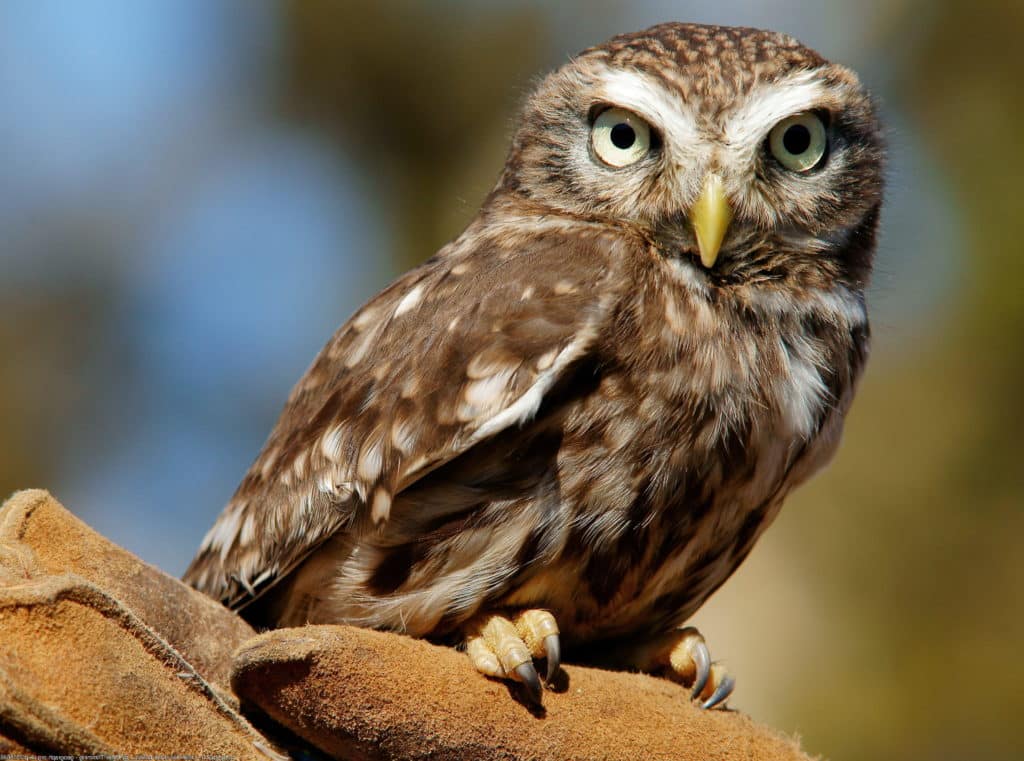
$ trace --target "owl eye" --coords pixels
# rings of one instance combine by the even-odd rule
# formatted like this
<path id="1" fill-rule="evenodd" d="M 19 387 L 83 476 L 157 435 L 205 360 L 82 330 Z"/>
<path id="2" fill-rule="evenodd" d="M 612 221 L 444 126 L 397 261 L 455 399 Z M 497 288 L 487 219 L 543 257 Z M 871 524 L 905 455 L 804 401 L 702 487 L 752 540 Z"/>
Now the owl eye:
<path id="1" fill-rule="evenodd" d="M 825 123 L 815 112 L 805 112 L 787 118 L 778 123 L 770 132 L 768 142 L 770 150 L 775 159 L 786 168 L 795 172 L 806 172 L 819 164 L 826 152 L 828 143 Z"/>
<path id="2" fill-rule="evenodd" d="M 620 108 L 608 108 L 600 113 L 594 121 L 591 133 L 591 140 L 594 151 L 603 162 L 613 167 L 624 167 L 637 162 L 648 153 L 651 143 L 650 126 L 635 114 Z"/>

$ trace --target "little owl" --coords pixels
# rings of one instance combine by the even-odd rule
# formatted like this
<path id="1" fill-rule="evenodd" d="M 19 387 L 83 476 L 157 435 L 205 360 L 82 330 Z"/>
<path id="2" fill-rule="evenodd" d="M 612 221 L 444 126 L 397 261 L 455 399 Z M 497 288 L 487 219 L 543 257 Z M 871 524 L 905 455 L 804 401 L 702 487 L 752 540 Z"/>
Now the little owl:
<path id="1" fill-rule="evenodd" d="M 855 75 L 781 33 L 672 23 L 621 36 L 583 52 L 539 83 L 522 110 L 505 166 L 475 218 L 458 238 L 368 302 L 334 335 L 292 392 L 264 448 L 203 543 L 185 579 L 262 627 L 344 622 L 462 645 L 476 670 L 523 683 L 526 696 L 539 703 L 542 684 L 533 660 L 545 659 L 548 681 L 558 671 L 562 650 L 581 660 L 664 674 L 685 683 L 706 708 L 724 703 L 734 684 L 693 627 L 680 627 L 743 561 L 788 494 L 832 456 L 867 355 L 869 333 L 865 299 L 882 199 L 883 151 L 875 108 Z"/>

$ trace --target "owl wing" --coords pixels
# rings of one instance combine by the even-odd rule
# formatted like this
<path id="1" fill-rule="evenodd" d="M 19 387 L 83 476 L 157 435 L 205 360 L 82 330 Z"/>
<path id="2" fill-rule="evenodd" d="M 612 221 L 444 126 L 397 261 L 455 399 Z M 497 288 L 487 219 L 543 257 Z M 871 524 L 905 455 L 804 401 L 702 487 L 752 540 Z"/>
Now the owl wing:
<path id="1" fill-rule="evenodd" d="M 570 233 L 513 231 L 467 234 L 375 297 L 339 329 L 294 389 L 261 454 L 208 534 L 184 579 L 235 609 L 246 605 L 287 574 L 332 534 L 385 523 L 395 496 L 429 472 L 509 427 L 521 425 L 535 416 L 549 390 L 592 350 L 617 300 L 614 272 L 624 263 L 627 239 L 579 225 Z"/>

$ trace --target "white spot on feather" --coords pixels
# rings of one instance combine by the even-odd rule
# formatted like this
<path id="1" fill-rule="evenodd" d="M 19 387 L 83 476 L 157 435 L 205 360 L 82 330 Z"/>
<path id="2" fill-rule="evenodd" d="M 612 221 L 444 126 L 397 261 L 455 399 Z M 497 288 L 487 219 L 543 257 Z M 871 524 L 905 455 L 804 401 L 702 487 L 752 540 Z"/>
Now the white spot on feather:
<path id="1" fill-rule="evenodd" d="M 358 461 L 357 470 L 357 475 L 365 481 L 370 482 L 376 480 L 380 473 L 383 465 L 383 448 L 379 439 L 376 439 L 371 443 L 364 445 Z"/>
<path id="2" fill-rule="evenodd" d="M 351 350 L 345 357 L 345 366 L 350 369 L 360 362 L 366 355 L 376 339 L 376 331 L 370 331 L 359 336 L 356 341 Z"/>
<path id="3" fill-rule="evenodd" d="M 243 545 L 247 545 L 251 543 L 255 537 L 255 520 L 254 516 L 251 512 L 246 515 L 239 534 L 239 543 Z"/>
<path id="4" fill-rule="evenodd" d="M 537 361 L 537 365 L 538 370 L 543 371 L 549 369 L 554 362 L 558 354 L 558 349 L 552 349 L 541 356 Z"/>
<path id="5" fill-rule="evenodd" d="M 273 468 L 279 456 L 279 450 L 275 448 L 268 451 L 265 455 L 260 471 L 261 476 L 264 480 L 268 479 Z"/>
<path id="6" fill-rule="evenodd" d="M 402 298 L 395 310 L 394 316 L 398 317 L 410 311 L 420 303 L 423 293 L 423 285 L 417 285 Z"/>
<path id="7" fill-rule="evenodd" d="M 344 440 L 344 427 L 340 424 L 332 427 L 325 433 L 321 439 L 320 447 L 323 454 L 329 461 L 336 463 L 342 461 Z"/>
<path id="8" fill-rule="evenodd" d="M 387 520 L 390 511 L 392 499 L 388 491 L 382 488 L 378 488 L 375 493 L 372 501 L 371 510 L 371 518 L 375 525 Z"/>
<path id="9" fill-rule="evenodd" d="M 417 427 L 413 421 L 407 418 L 397 417 L 392 424 L 391 435 L 391 439 L 393 444 L 398 450 L 404 454 L 411 452 L 418 438 L 418 432 Z"/>
<path id="10" fill-rule="evenodd" d="M 305 475 L 309 452 L 306 450 L 302 450 L 296 457 L 292 465 L 292 470 L 296 478 L 301 480 Z"/>
<path id="11" fill-rule="evenodd" d="M 467 365 L 466 372 L 467 377 L 474 380 L 485 379 L 494 375 L 512 370 L 519 366 L 520 360 L 516 357 L 503 351 L 499 351 L 492 348 L 483 350 L 470 359 Z"/>
<path id="12" fill-rule="evenodd" d="M 789 352 L 780 341 L 779 350 L 784 361 L 785 381 L 777 386 L 777 398 L 784 421 L 791 433 L 804 439 L 809 438 L 814 431 L 819 409 L 828 392 L 817 368 L 798 352 Z"/>
<path id="13" fill-rule="evenodd" d="M 355 317 L 352 322 L 352 326 L 358 331 L 362 331 L 378 320 L 378 317 L 375 309 L 367 308 Z"/>
<path id="14" fill-rule="evenodd" d="M 228 554 L 233 546 L 238 535 L 242 519 L 243 509 L 238 508 L 225 511 L 210 530 L 204 539 L 203 546 L 209 549 L 220 548 L 220 562 L 225 562 Z"/>
<path id="15" fill-rule="evenodd" d="M 514 369 L 506 369 L 486 378 L 474 381 L 466 385 L 464 396 L 467 403 L 479 408 L 486 408 L 500 401 L 507 390 L 509 382 L 514 373 Z"/>
<path id="16" fill-rule="evenodd" d="M 414 374 L 409 374 L 401 389 L 401 397 L 404 399 L 411 399 L 416 397 L 419 392 L 419 378 Z"/>
<path id="17" fill-rule="evenodd" d="M 508 368 L 490 376 L 467 383 L 463 393 L 463 404 L 459 406 L 458 416 L 460 420 L 467 421 L 492 413 L 501 406 L 508 392 L 509 384 L 515 372 L 515 368 Z"/>
<path id="18" fill-rule="evenodd" d="M 668 324 L 672 331 L 683 336 L 686 332 L 687 326 L 680 309 L 677 301 L 671 294 L 664 294 L 665 316 Z"/>

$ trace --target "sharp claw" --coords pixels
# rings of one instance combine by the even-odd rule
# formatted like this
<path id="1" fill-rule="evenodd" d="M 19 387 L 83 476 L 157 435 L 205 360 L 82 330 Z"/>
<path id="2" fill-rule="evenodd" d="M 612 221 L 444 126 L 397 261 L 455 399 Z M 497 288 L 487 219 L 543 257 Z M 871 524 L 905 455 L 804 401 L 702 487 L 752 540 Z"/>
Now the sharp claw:
<path id="1" fill-rule="evenodd" d="M 532 702 L 538 706 L 542 704 L 542 688 L 540 680 L 535 667 L 532 662 L 527 661 L 517 666 L 515 670 L 520 679 L 525 686 L 528 694 Z"/>
<path id="2" fill-rule="evenodd" d="M 704 709 L 708 709 L 713 708 L 724 702 L 728 698 L 735 688 L 735 681 L 733 677 L 726 675 L 719 684 L 713 693 L 701 706 Z"/>
<path id="3" fill-rule="evenodd" d="M 544 647 L 547 661 L 546 682 L 551 683 L 558 671 L 560 666 L 560 642 L 558 634 L 550 634 L 544 638 Z"/>
<path id="4" fill-rule="evenodd" d="M 705 643 L 701 641 L 696 644 L 692 655 L 696 669 L 696 676 L 691 695 L 695 699 L 699 698 L 707 684 L 711 671 L 710 655 L 707 647 Z"/>

